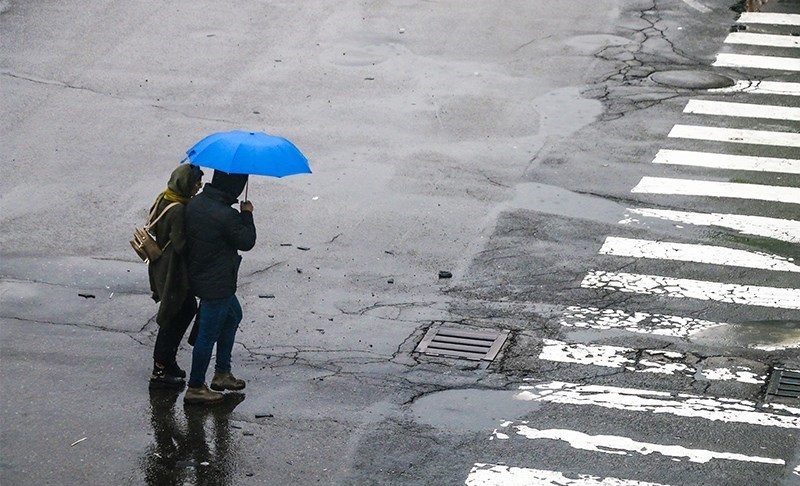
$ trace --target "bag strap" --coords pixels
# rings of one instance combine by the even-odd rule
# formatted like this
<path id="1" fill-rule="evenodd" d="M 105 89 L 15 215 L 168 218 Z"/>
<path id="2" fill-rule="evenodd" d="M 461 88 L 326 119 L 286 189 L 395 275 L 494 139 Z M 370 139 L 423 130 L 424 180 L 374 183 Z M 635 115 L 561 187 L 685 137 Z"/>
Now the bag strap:
<path id="1" fill-rule="evenodd" d="M 157 204 L 156 204 L 151 212 L 150 216 L 148 217 L 148 221 L 145 225 L 145 228 L 149 229 L 153 226 L 165 215 L 168 210 L 177 205 L 182 204 L 179 202 L 173 202 L 164 208 L 155 220 L 152 220 L 152 217 L 155 211 Z"/>

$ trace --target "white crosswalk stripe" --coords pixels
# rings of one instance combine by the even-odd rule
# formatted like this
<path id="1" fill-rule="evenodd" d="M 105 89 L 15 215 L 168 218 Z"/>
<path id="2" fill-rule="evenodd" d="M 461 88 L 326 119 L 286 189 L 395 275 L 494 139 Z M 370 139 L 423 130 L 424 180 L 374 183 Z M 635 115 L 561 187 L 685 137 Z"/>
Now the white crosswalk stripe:
<path id="1" fill-rule="evenodd" d="M 735 143 L 740 144 L 767 145 L 785 147 L 800 147 L 800 134 L 787 132 L 727 128 L 684 125 L 675 125 L 667 136 L 671 138 L 678 138 Z"/>
<path id="2" fill-rule="evenodd" d="M 662 314 L 656 314 L 641 312 L 633 312 L 620 309 L 602 309 L 593 307 L 569 306 L 561 316 L 560 325 L 565 327 L 586 328 L 601 330 L 612 329 L 624 330 L 629 332 L 674 337 L 687 337 L 712 328 L 729 325 L 728 324 L 693 318 Z"/>
<path id="3" fill-rule="evenodd" d="M 702 263 L 791 272 L 800 272 L 800 266 L 791 262 L 786 258 L 759 252 L 754 252 L 710 245 L 688 244 L 615 237 L 609 236 L 605 241 L 599 252 L 601 254 L 651 259 L 680 261 Z"/>
<path id="4" fill-rule="evenodd" d="M 800 83 L 753 80 L 738 80 L 733 86 L 721 88 L 712 88 L 707 91 L 714 93 L 743 92 L 748 94 L 773 95 L 800 96 Z"/>
<path id="5" fill-rule="evenodd" d="M 645 455 L 656 453 L 673 458 L 684 458 L 691 462 L 706 463 L 714 459 L 784 465 L 786 461 L 782 459 L 747 455 L 738 453 L 713 451 L 704 449 L 692 449 L 672 444 L 660 444 L 637 441 L 627 437 L 610 435 L 592 435 L 570 429 L 537 429 L 524 424 L 506 424 L 506 427 L 512 428 L 516 434 L 529 439 L 548 439 L 568 442 L 572 448 L 608 454 L 627 455 L 634 453 Z M 503 438 L 507 438 L 509 434 L 503 433 Z"/>
<path id="6" fill-rule="evenodd" d="M 612 477 L 600 477 L 587 474 L 570 474 L 569 477 L 560 472 L 548 470 L 516 467 L 494 464 L 475 463 L 465 484 L 469 486 L 521 486 L 544 485 L 577 486 L 670 486 L 665 484 L 624 479 Z"/>
<path id="7" fill-rule="evenodd" d="M 732 326 L 728 323 L 711 321 L 689 317 L 652 313 L 627 311 L 622 309 L 575 306 L 569 306 L 563 313 L 559 322 L 562 327 L 599 330 L 618 330 L 632 333 L 675 338 L 688 338 L 711 329 Z M 753 342 L 748 347 L 767 351 L 800 348 L 800 342 L 790 342 L 775 344 L 768 344 Z"/>
<path id="8" fill-rule="evenodd" d="M 515 399 L 550 403 L 599 407 L 609 409 L 672 415 L 687 418 L 700 418 L 716 422 L 735 423 L 790 429 L 800 429 L 800 409 L 788 407 L 759 407 L 756 403 L 744 400 L 710 397 L 685 393 L 673 394 L 669 392 L 600 385 L 585 385 L 556 381 L 530 385 L 521 385 Z"/>
<path id="9" fill-rule="evenodd" d="M 792 48 L 800 47 L 800 38 L 795 36 L 770 34 L 751 33 L 741 32 L 736 32 L 728 35 L 724 42 L 730 44 L 737 44 L 761 46 L 771 47 Z"/>
<path id="10" fill-rule="evenodd" d="M 729 229 L 744 235 L 758 236 L 791 243 L 800 243 L 800 221 L 758 216 L 718 213 L 702 213 L 683 211 L 648 208 L 627 208 L 629 214 L 619 223 L 624 225 L 641 224 L 642 222 L 633 216 L 651 218 L 699 226 L 712 226 Z"/>
<path id="11" fill-rule="evenodd" d="M 800 25 L 800 14 L 773 13 L 751 12 L 744 12 L 737 21 L 737 23 L 744 24 L 765 24 L 789 26 L 796 26 Z"/>
<path id="12" fill-rule="evenodd" d="M 800 204 L 800 188 L 793 187 L 740 183 L 695 180 L 653 177 L 645 176 L 630 192 L 638 193 L 698 196 L 760 200 L 796 204 Z"/>
<path id="13" fill-rule="evenodd" d="M 688 102 L 684 110 L 685 113 L 755 118 L 782 120 L 800 121 L 800 108 L 789 107 L 748 103 L 723 102 L 721 101 L 693 99 Z"/>
<path id="14" fill-rule="evenodd" d="M 742 54 L 721 53 L 717 55 L 716 61 L 711 65 L 720 67 L 747 68 L 786 71 L 800 71 L 800 59 L 789 57 L 766 56 Z"/>
<path id="15" fill-rule="evenodd" d="M 592 271 L 581 281 L 581 287 L 608 290 L 647 295 L 656 295 L 674 298 L 686 298 L 735 304 L 800 310 L 800 289 L 733 284 L 677 278 L 655 275 L 638 274 L 619 272 Z"/>
<path id="16" fill-rule="evenodd" d="M 721 169 L 784 173 L 789 174 L 800 174 L 800 159 L 795 159 L 768 157 L 725 154 L 680 150 L 661 149 L 652 162 L 658 164 L 678 165 Z"/>
<path id="17" fill-rule="evenodd" d="M 624 369 L 631 372 L 698 377 L 712 381 L 735 381 L 743 383 L 760 385 L 765 383 L 766 376 L 759 374 L 751 368 L 744 366 L 699 368 L 688 365 L 684 362 L 687 358 L 684 353 L 666 350 L 639 350 L 619 346 L 572 344 L 546 338 L 539 359 L 547 361 Z"/>

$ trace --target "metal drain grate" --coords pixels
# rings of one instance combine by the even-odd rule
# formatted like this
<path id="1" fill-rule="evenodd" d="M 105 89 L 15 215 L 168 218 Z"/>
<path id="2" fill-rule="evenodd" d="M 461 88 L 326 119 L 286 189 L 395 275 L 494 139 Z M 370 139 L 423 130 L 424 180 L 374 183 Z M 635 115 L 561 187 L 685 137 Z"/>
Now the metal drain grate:
<path id="1" fill-rule="evenodd" d="M 482 361 L 493 361 L 505 342 L 510 332 L 506 330 L 489 332 L 467 331 L 459 329 L 435 327 L 429 330 L 415 350 L 417 352 L 432 355 L 456 357 Z"/>
<path id="2" fill-rule="evenodd" d="M 781 397 L 800 398 L 800 371 L 780 369 L 775 369 L 772 373 L 767 388 L 767 394 Z"/>

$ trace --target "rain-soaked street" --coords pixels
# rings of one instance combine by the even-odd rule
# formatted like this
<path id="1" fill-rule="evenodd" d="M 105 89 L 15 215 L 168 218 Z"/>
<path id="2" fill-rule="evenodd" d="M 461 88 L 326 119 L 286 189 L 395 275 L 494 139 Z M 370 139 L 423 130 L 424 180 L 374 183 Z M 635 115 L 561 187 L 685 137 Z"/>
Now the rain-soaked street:
<path id="1" fill-rule="evenodd" d="M 800 12 L 798 0 L 402 1 L 275 1 L 73 2 L 0 0 L 1 173 L 0 178 L 0 483 L 7 485 L 354 485 L 787 486 L 800 484 Z M 251 177 L 248 189 L 258 235 L 255 249 L 243 253 L 238 292 L 244 313 L 233 351 L 233 372 L 248 383 L 215 406 L 183 405 L 184 391 L 148 390 L 157 327 L 146 267 L 127 243 L 188 148 L 208 133 L 242 129 L 288 137 L 308 157 L 313 173 L 283 178 Z M 184 340 L 177 355 L 181 368 L 190 368 L 192 349 Z"/>

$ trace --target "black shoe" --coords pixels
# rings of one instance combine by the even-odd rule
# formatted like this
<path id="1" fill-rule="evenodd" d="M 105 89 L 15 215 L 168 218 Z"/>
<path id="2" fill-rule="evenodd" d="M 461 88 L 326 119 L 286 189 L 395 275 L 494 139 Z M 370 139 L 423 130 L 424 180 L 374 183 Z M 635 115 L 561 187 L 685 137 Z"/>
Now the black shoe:
<path id="1" fill-rule="evenodd" d="M 162 369 L 154 369 L 149 382 L 149 388 L 152 389 L 175 388 L 182 388 L 185 384 L 184 379 L 166 373 L 166 370 Z"/>
<path id="2" fill-rule="evenodd" d="M 177 362 L 173 362 L 173 363 L 167 366 L 164 370 L 168 375 L 179 378 L 186 378 L 187 374 L 184 370 L 180 368 Z"/>

